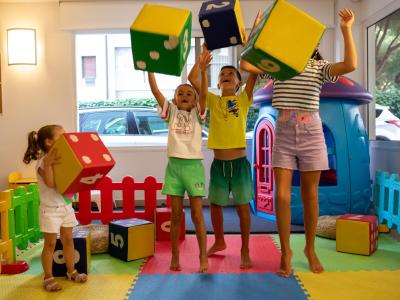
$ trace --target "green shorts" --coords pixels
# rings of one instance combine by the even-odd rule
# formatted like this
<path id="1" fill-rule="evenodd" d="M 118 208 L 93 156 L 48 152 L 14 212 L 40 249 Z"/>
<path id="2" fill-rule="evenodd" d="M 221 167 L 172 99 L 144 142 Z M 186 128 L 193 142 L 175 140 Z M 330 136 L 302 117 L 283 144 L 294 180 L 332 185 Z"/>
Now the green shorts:
<path id="1" fill-rule="evenodd" d="M 179 196 L 183 197 L 186 190 L 190 197 L 200 196 L 203 197 L 205 196 L 205 173 L 203 165 L 201 159 L 182 159 L 170 157 L 168 163 L 165 173 L 164 186 L 163 184 L 162 194 L 167 195 Z"/>
<path id="2" fill-rule="evenodd" d="M 211 168 L 209 191 L 209 195 L 208 197 L 211 203 L 222 206 L 226 206 L 228 203 L 230 191 L 232 193 L 235 205 L 241 205 L 249 203 L 254 198 L 253 187 L 251 172 L 251 167 L 246 157 L 236 159 L 224 161 L 222 160 L 214 159 Z"/>

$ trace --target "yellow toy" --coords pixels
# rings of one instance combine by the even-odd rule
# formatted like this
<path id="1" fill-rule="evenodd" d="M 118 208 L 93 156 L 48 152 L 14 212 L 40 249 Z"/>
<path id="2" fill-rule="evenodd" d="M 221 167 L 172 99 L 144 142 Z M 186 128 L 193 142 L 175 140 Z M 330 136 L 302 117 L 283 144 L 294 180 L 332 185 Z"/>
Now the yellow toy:
<path id="1" fill-rule="evenodd" d="M 191 33 L 192 19 L 191 12 L 187 10 L 151 4 L 145 4 L 130 28 L 132 49 L 135 69 L 180 76 L 182 69 L 186 62 L 191 46 Z"/>
<path id="2" fill-rule="evenodd" d="M 325 26 L 313 18 L 291 4 L 283 0 L 277 0 L 270 8 L 266 10 L 259 24 L 255 29 L 254 33 L 250 36 L 245 48 L 242 53 L 241 57 L 250 63 L 279 80 L 286 80 L 302 72 L 317 46 L 325 30 Z"/>
<path id="3" fill-rule="evenodd" d="M 121 259 L 127 261 L 138 259 L 154 255 L 155 235 L 155 229 L 154 224 L 148 221 L 134 218 L 132 219 L 118 220 L 109 223 L 109 251 L 110 255 Z"/>
<path id="4" fill-rule="evenodd" d="M 377 250 L 378 244 L 378 220 L 376 216 L 368 215 L 345 214 L 337 219 L 336 224 L 336 250 L 340 252 L 344 252 L 356 254 L 370 255 Z"/>
<path id="5" fill-rule="evenodd" d="M 12 240 L 9 239 L 8 211 L 11 206 L 11 193 L 8 189 L 8 191 L 4 191 L 0 192 L 0 216 L 1 224 L 0 231 L 1 229 L 0 250 L 0 274 L 1 272 L 1 263 L 4 259 L 8 265 L 14 262 L 13 248 Z"/>
<path id="6" fill-rule="evenodd" d="M 91 250 L 90 239 L 90 229 L 75 229 L 72 234 L 73 238 L 75 255 L 75 267 L 78 272 L 88 274 L 90 269 Z M 63 248 L 61 241 L 60 236 L 57 236 L 57 239 L 54 253 L 53 254 L 53 260 L 52 271 L 54 276 L 65 276 L 67 270 L 64 257 Z"/>
<path id="7" fill-rule="evenodd" d="M 103 177 L 111 170 L 115 163 L 110 153 L 101 140 L 97 133 L 93 132 L 83 132 L 79 133 L 64 133 L 57 141 L 54 146 L 60 158 L 60 162 L 54 165 L 54 172 L 56 187 L 58 191 L 62 194 L 76 193 L 83 190 L 89 190 L 94 188 Z"/>

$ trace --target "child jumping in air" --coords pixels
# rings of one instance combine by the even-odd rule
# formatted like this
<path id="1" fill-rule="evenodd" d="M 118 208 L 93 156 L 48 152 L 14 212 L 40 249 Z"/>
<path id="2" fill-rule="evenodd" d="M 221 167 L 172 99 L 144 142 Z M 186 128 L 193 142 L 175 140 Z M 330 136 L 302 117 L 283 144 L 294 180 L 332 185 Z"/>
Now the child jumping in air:
<path id="1" fill-rule="evenodd" d="M 171 200 L 172 213 L 170 235 L 171 233 L 172 255 L 170 269 L 174 271 L 180 271 L 178 240 L 180 235 L 180 221 L 182 216 L 183 198 L 186 190 L 190 198 L 191 216 L 194 224 L 200 252 L 200 264 L 199 273 L 207 272 L 208 268 L 208 262 L 206 246 L 206 231 L 202 208 L 202 199 L 205 195 L 205 174 L 202 162 L 203 157 L 202 152 L 202 128 L 205 122 L 206 100 L 206 89 L 200 93 L 200 99 L 198 103 L 196 97 L 196 92 L 192 86 L 188 84 L 184 84 L 180 85 L 176 88 L 174 98 L 172 102 L 167 101 L 158 88 L 155 77 L 153 73 L 148 73 L 148 77 L 151 90 L 159 105 L 160 115 L 168 124 L 169 131 L 168 136 L 168 155 L 169 159 L 165 174 L 165 178 L 162 193 L 170 196 Z M 206 69 L 209 64 L 211 59 L 210 55 L 203 55 L 201 58 L 201 68 Z"/>
<path id="2" fill-rule="evenodd" d="M 246 143 L 245 139 L 247 116 L 250 107 L 253 101 L 253 89 L 258 75 L 250 74 L 244 91 L 239 91 L 242 84 L 241 76 L 238 70 L 233 66 L 223 66 L 220 71 L 218 81 L 218 87 L 221 91 L 221 96 L 207 92 L 207 107 L 210 112 L 210 122 L 208 142 L 208 147 L 214 151 L 214 160 L 211 167 L 210 181 L 208 198 L 211 204 L 211 218 L 214 230 L 215 240 L 213 245 L 208 251 L 208 257 L 226 248 L 226 243 L 224 239 L 223 216 L 222 208 L 228 204 L 229 195 L 232 191 L 238 217 L 239 215 L 242 242 L 240 267 L 245 269 L 251 267 L 251 261 L 249 251 L 250 219 L 250 210 L 249 203 L 253 197 L 253 191 L 250 164 L 246 158 Z M 198 92 L 203 88 L 208 88 L 206 69 L 201 66 L 201 58 L 192 68 L 189 76 L 189 80 Z M 204 47 L 202 55 L 209 55 L 209 51 Z M 201 71 L 201 83 L 197 77 Z"/>
<path id="3" fill-rule="evenodd" d="M 56 141 L 64 132 L 63 126 L 55 125 L 48 125 L 39 129 L 39 132 L 32 131 L 28 137 L 28 147 L 23 159 L 24 163 L 28 164 L 33 160 L 37 160 L 36 170 L 40 195 L 40 202 L 39 215 L 40 229 L 44 235 L 44 245 L 41 258 L 44 274 L 43 287 L 50 292 L 58 291 L 62 289 L 61 285 L 54 278 L 52 272 L 53 255 L 56 243 L 58 232 L 60 234 L 67 271 L 66 275 L 68 279 L 79 283 L 83 283 L 87 281 L 87 275 L 82 273 L 78 273 L 75 267 L 75 253 L 72 235 L 72 230 L 78 223 L 71 203 L 67 203 L 64 198 L 55 188 L 53 169 L 53 165 L 56 164 L 59 158 L 56 152 L 52 147 Z"/>
<path id="4" fill-rule="evenodd" d="M 324 269 L 317 256 L 314 245 L 317 221 L 319 213 L 318 198 L 318 188 L 321 171 L 329 169 L 327 150 L 319 112 L 319 98 L 322 85 L 326 82 L 335 82 L 339 76 L 354 71 L 357 66 L 357 56 L 351 30 L 354 19 L 353 11 L 346 9 L 338 11 L 341 19 L 340 25 L 344 40 L 344 61 L 336 63 L 330 63 L 322 59 L 317 50 L 308 62 L 304 72 L 286 81 L 274 80 L 274 88 L 272 104 L 278 111 L 278 117 L 275 132 L 275 140 L 273 148 L 272 162 L 274 169 L 276 188 L 276 213 L 281 249 L 280 276 L 287 277 L 294 273 L 291 265 L 292 251 L 290 247 L 290 235 L 291 213 L 290 207 L 291 195 L 291 187 L 293 170 L 299 170 L 301 179 L 301 193 L 304 210 L 304 222 L 306 242 L 304 253 L 309 263 L 310 270 L 315 273 L 321 273 Z M 254 74 L 261 74 L 262 71 L 242 60 L 241 67 Z"/>

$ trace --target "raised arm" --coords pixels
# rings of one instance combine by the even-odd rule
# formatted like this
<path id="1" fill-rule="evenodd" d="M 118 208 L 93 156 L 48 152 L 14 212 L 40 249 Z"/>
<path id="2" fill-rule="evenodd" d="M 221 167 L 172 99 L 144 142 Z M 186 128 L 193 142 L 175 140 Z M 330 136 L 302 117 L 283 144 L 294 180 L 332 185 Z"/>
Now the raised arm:
<path id="1" fill-rule="evenodd" d="M 244 70 L 250 73 L 250 74 L 247 80 L 245 90 L 247 94 L 249 99 L 251 99 L 253 95 L 253 92 L 255 84 L 257 80 L 258 74 L 263 74 L 263 72 L 259 69 L 249 63 L 248 62 L 241 59 L 240 62 L 240 69 Z M 259 10 L 254 21 L 251 32 L 250 31 L 249 37 L 252 35 L 256 27 L 259 23 L 261 19 L 261 13 Z M 248 38 L 245 38 L 246 43 L 247 42 Z"/>
<path id="2" fill-rule="evenodd" d="M 189 81 L 191 84 L 200 95 L 201 89 L 201 83 L 198 78 L 200 76 L 198 76 L 200 72 L 200 65 L 199 67 L 200 56 L 189 73 L 188 77 Z M 202 52 L 200 55 L 202 55 L 202 53 L 207 52 L 210 53 L 212 59 L 211 51 L 208 50 L 206 45 L 205 42 L 202 46 Z"/>
<path id="3" fill-rule="evenodd" d="M 199 99 L 200 111 L 201 115 L 203 115 L 205 111 L 206 107 L 206 102 L 208 91 L 208 84 L 207 69 L 209 68 L 212 58 L 212 57 L 211 53 L 207 50 L 206 51 L 202 51 L 198 61 L 198 68 L 200 69 L 201 73 L 201 85 L 199 95 Z"/>
<path id="4" fill-rule="evenodd" d="M 196 92 L 200 94 L 201 90 L 201 84 L 198 78 L 198 76 L 200 71 L 199 64 L 199 60 L 197 60 L 195 64 L 193 66 L 188 76 L 189 81 L 194 88 L 195 88 Z"/>
<path id="5" fill-rule="evenodd" d="M 343 9 L 339 11 L 339 15 L 341 19 L 340 25 L 344 40 L 344 60 L 341 62 L 335 63 L 331 66 L 330 73 L 331 76 L 337 76 L 352 72 L 357 68 L 357 55 L 355 46 L 352 34 L 352 25 L 354 21 L 354 16 L 353 12 L 349 9 Z"/>
<path id="6" fill-rule="evenodd" d="M 257 80 L 258 75 L 256 74 L 250 73 L 250 74 L 248 78 L 246 83 L 245 90 L 249 99 L 252 99 L 253 95 L 253 92 L 255 84 Z"/>
<path id="7" fill-rule="evenodd" d="M 56 187 L 54 178 L 53 165 L 57 163 L 59 163 L 58 162 L 60 158 L 57 154 L 57 150 L 53 148 L 46 155 L 43 159 L 42 167 L 39 167 L 38 170 L 39 175 L 43 178 L 43 180 L 47 186 L 51 188 L 55 188 Z"/>
<path id="8" fill-rule="evenodd" d="M 150 86 L 151 91 L 153 95 L 156 99 L 160 107 L 164 107 L 163 106 L 166 100 L 165 98 L 158 88 L 156 80 L 154 73 L 148 72 L 148 78 Z"/>
<path id="9" fill-rule="evenodd" d="M 264 74 L 264 72 L 251 64 L 248 62 L 242 59 L 240 61 L 240 69 L 250 73 L 253 74 Z"/>

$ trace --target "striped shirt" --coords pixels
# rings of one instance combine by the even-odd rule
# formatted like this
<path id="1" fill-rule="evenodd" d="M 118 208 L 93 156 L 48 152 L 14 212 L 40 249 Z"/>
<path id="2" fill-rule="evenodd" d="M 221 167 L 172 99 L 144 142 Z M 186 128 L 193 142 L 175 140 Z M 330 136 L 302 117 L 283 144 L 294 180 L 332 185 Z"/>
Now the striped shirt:
<path id="1" fill-rule="evenodd" d="M 322 86 L 325 82 L 336 82 L 339 76 L 331 76 L 330 71 L 332 64 L 327 61 L 310 59 L 304 71 L 300 74 L 290 79 L 282 81 L 273 79 L 270 75 L 263 76 L 265 77 L 274 80 L 274 86 L 272 102 L 272 106 L 277 109 L 303 110 L 306 111 L 318 111 L 319 107 L 320 93 Z"/>

